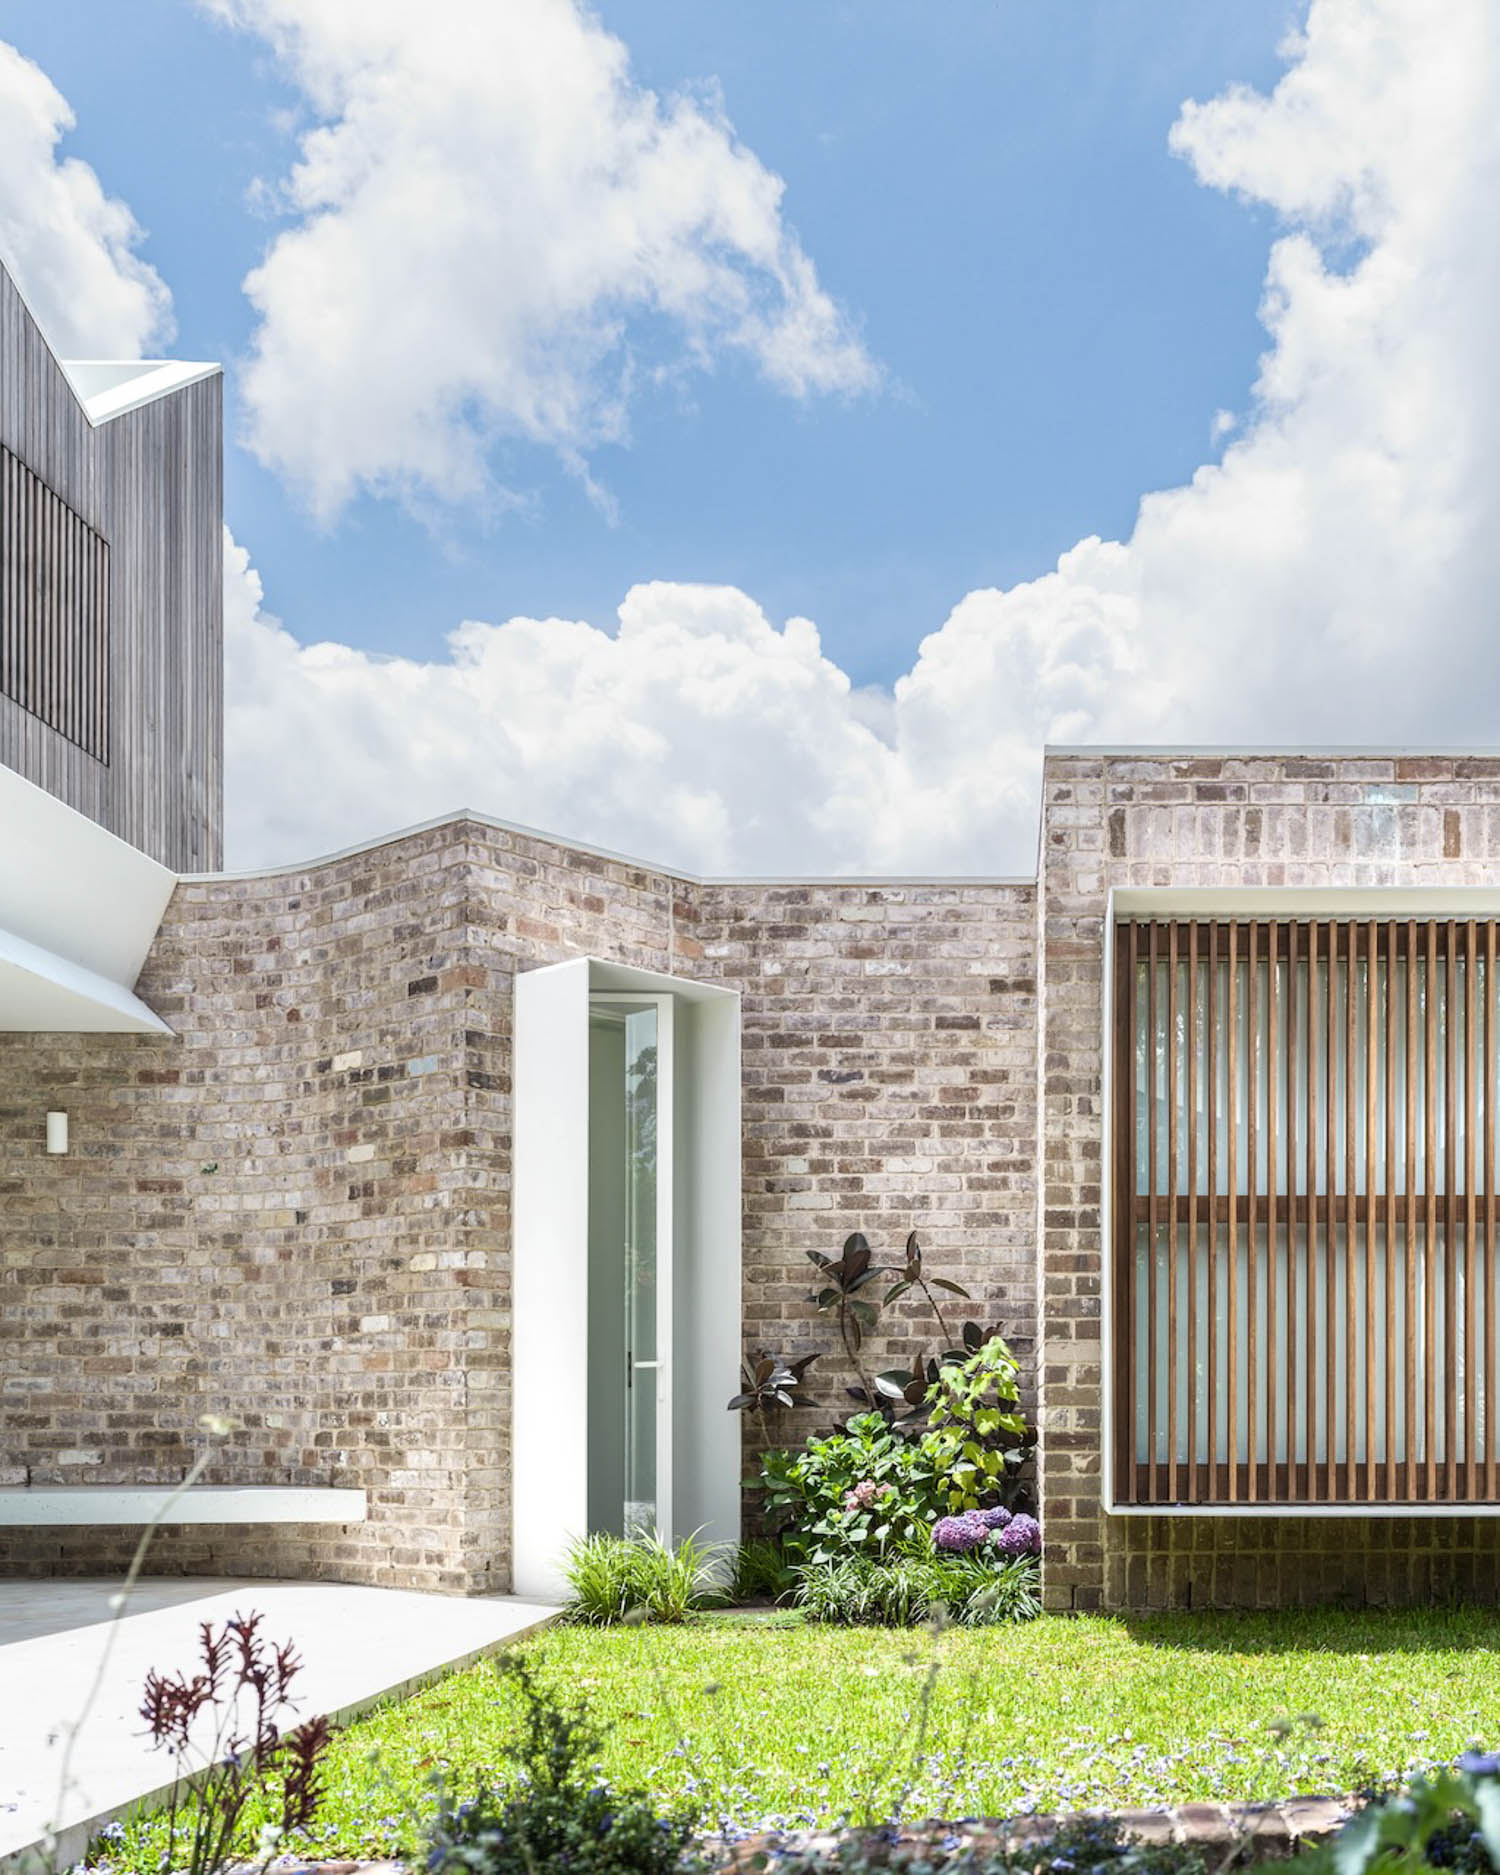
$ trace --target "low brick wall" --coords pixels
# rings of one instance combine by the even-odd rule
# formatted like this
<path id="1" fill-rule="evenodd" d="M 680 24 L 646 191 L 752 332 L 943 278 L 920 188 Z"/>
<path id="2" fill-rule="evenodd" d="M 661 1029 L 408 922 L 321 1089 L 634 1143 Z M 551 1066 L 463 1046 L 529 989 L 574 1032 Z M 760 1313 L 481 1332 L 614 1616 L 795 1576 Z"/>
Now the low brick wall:
<path id="1" fill-rule="evenodd" d="M 913 1859 L 939 1865 L 944 1858 L 994 1849 L 1017 1855 L 1050 1842 L 1062 1828 L 1101 1813 L 1089 1812 L 1075 1815 L 1034 1816 L 1004 1820 L 931 1821 L 891 1829 L 755 1834 L 727 1848 L 723 1863 L 733 1869 L 757 1873 L 781 1860 L 811 1857 L 835 1866 L 842 1846 L 858 1843 L 870 1861 L 898 1866 Z M 1350 1817 L 1353 1807 L 1348 1799 L 1335 1797 L 1297 1797 L 1280 1802 L 1223 1804 L 1191 1803 L 1163 1809 L 1109 1811 L 1126 1835 L 1145 1844 L 1170 1844 L 1238 1852 L 1236 1859 L 1255 1861 L 1287 1858 L 1301 1848 L 1330 1840 Z"/>

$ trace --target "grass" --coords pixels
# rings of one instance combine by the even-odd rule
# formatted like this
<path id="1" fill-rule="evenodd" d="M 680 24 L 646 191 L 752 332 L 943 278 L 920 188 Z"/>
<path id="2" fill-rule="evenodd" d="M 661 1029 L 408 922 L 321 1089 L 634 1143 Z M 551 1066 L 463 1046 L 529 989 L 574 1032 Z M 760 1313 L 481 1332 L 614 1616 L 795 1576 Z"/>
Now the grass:
<path id="1" fill-rule="evenodd" d="M 1473 1741 L 1500 1742 L 1500 1619 L 1485 1612 L 1319 1613 L 1066 1619 L 943 1634 L 927 1739 L 905 1807 L 908 1815 L 1006 1815 L 1022 1810 L 1136 1806 L 1197 1799 L 1259 1799 L 1343 1789 L 1454 1756 Z M 812 1627 L 776 1610 L 767 1615 L 698 1617 L 682 1628 L 555 1629 L 534 1646 L 542 1678 L 586 1697 L 611 1729 L 606 1770 L 702 1801 L 706 1826 L 791 1825 L 886 1815 L 913 1774 L 909 1727 L 920 1706 L 933 1645 L 927 1634 Z M 372 1856 L 413 1846 L 411 1817 L 432 1800 L 424 1782 L 439 1770 L 464 1785 L 498 1763 L 515 1714 L 513 1695 L 487 1663 L 362 1720 L 336 1741 L 315 1853 Z M 114 1868 L 154 1875 L 148 1826 L 135 1825 L 107 1851 Z"/>

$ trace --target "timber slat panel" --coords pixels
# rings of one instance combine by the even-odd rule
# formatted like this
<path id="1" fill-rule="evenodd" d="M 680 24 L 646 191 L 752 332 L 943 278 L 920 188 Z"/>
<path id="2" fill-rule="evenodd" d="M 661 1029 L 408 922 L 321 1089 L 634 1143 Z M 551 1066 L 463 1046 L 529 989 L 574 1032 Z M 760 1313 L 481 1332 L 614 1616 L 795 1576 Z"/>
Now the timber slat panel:
<path id="1" fill-rule="evenodd" d="M 1398 1293 L 1396 1270 L 1397 1221 L 1395 1168 L 1397 1164 L 1397 1073 L 1400 1026 L 1398 961 L 1395 940 L 1396 924 L 1387 923 L 1385 1042 L 1385 1236 L 1385 1298 L 1386 1320 L 1390 1333 L 1384 1352 L 1384 1414 L 1386 1457 L 1386 1494 L 1392 1497 L 1397 1489 L 1396 1414 L 1396 1374 L 1395 1345 Z"/>
<path id="2" fill-rule="evenodd" d="M 1494 918 L 1381 919 L 1364 912 L 1357 919 L 1125 920 L 1117 943 L 1115 1069 L 1121 1095 L 1114 1125 L 1114 1473 L 1117 1499 L 1142 1505 L 1478 1505 L 1499 1502 L 1500 1456 L 1492 1429 L 1497 1388 L 1495 1137 L 1500 926 Z"/>
<path id="3" fill-rule="evenodd" d="M 108 762 L 107 721 L 102 719 L 91 687 L 109 664 L 109 615 L 101 573 L 107 566 L 106 542 L 17 455 L 0 444 L 0 478 L 5 486 L 0 521 L 0 693 L 100 762 Z"/>
<path id="4" fill-rule="evenodd" d="M 1258 1371 L 1259 1276 L 1261 1260 L 1258 1254 L 1258 1225 L 1260 1068 L 1259 927 L 1252 919 L 1247 932 L 1246 1050 L 1246 1181 L 1248 1198 L 1246 1244 L 1246 1495 L 1255 1499 L 1259 1458 Z"/>
<path id="5" fill-rule="evenodd" d="M 1169 1124 L 1167 1147 L 1167 1365 L 1166 1410 L 1167 1432 L 1167 1488 L 1170 1499 L 1177 1498 L 1178 1383 L 1179 1309 L 1177 1283 L 1177 1215 L 1179 1126 L 1174 1122 Z M 1174 1116 L 1178 1113 L 1177 1028 L 1178 925 L 1174 922 L 1167 928 L 1166 1071 L 1168 1114 Z"/>
<path id="6" fill-rule="evenodd" d="M 1497 1319 L 1496 1270 L 1495 1153 L 1495 1109 L 1497 1084 L 1496 1003 L 1496 925 L 1490 920 L 1485 927 L 1484 1026 L 1485 1047 L 1483 1121 L 1484 1246 L 1484 1296 L 1485 1300 L 1484 1375 L 1485 1496 L 1494 1499 L 1497 1491 L 1497 1441 L 1492 1428 L 1497 1402 L 1496 1333 L 1500 1323 Z"/>
<path id="7" fill-rule="evenodd" d="M 28 501 L 18 477 L 0 472 L 0 617 L 25 621 L 9 647 L 0 628 L 0 761 L 177 871 L 213 871 L 222 864 L 222 380 L 213 374 L 94 426 L 4 268 L 0 264 L 0 447 L 50 492 Z M 28 568 L 50 569 L 35 587 Z"/>
<path id="8" fill-rule="evenodd" d="M 1476 1317 L 1475 1294 L 1476 1272 L 1475 1243 L 1477 1211 L 1475 1181 L 1475 1136 L 1477 1117 L 1475 1074 L 1477 1038 L 1476 925 L 1472 919 L 1465 924 L 1464 1011 L 1464 1161 L 1463 1186 L 1465 1206 L 1464 1243 L 1464 1304 L 1463 1337 L 1465 1384 L 1463 1388 L 1463 1452 L 1465 1468 L 1465 1497 L 1473 1500 L 1478 1490 L 1476 1457 L 1477 1435 L 1476 1406 Z"/>
<path id="9" fill-rule="evenodd" d="M 1160 1422 L 1158 1387 L 1159 1364 L 1158 1359 L 1158 1118 L 1160 1102 L 1158 1095 L 1158 924 L 1148 926 L 1148 1010 L 1146 1087 L 1148 1151 L 1147 1238 L 1147 1423 L 1149 1431 L 1150 1502 L 1159 1498 L 1158 1459 L 1158 1430 Z"/>
<path id="10" fill-rule="evenodd" d="M 1435 1350 L 1437 1343 L 1436 1298 L 1436 1273 L 1437 1263 L 1435 1193 L 1438 1161 L 1437 1154 L 1437 983 L 1437 923 L 1426 924 L 1425 1067 L 1425 1134 L 1424 1277 L 1424 1395 L 1426 1495 L 1434 1498 L 1437 1489 L 1436 1434 L 1438 1410 Z"/>
<path id="11" fill-rule="evenodd" d="M 1187 1193 L 1188 1314 L 1187 1337 L 1187 1443 L 1189 1459 L 1186 1469 L 1188 1501 L 1196 1501 L 1195 1467 L 1190 1460 L 1197 1443 L 1199 1414 L 1194 1380 L 1199 1370 L 1198 1309 L 1198 1147 L 1197 1113 L 1199 1089 L 1197 1068 L 1199 1047 L 1198 957 L 1198 926 L 1196 921 L 1188 926 L 1188 963 L 1186 991 L 1188 1184 Z"/>

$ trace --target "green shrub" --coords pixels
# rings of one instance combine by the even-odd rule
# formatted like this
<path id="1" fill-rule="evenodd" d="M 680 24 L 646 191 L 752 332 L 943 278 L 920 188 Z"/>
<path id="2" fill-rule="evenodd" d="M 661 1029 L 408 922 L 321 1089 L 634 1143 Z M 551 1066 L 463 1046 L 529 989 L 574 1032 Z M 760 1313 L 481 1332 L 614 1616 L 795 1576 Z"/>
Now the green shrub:
<path id="1" fill-rule="evenodd" d="M 604 1738 L 581 1705 L 566 1707 L 536 1684 L 524 1662 L 513 1656 L 502 1663 L 517 1685 L 523 1705 L 523 1736 L 510 1752 L 518 1775 L 504 1792 L 482 1782 L 472 1796 L 455 1803 L 444 1785 L 438 1785 L 438 1805 L 424 1843 L 426 1875 L 563 1875 L 675 1875 L 681 1868 L 697 1819 L 685 1809 L 662 1813 L 644 1790 L 612 1788 L 602 1782 L 596 1763 Z"/>
<path id="2" fill-rule="evenodd" d="M 729 1592 L 730 1600 L 740 1603 L 761 1600 L 780 1601 L 789 1595 L 794 1587 L 794 1577 L 780 1542 L 769 1539 L 750 1539 L 740 1544 L 735 1553 Z"/>
<path id="3" fill-rule="evenodd" d="M 976 1555 L 909 1555 L 882 1560 L 854 1555 L 806 1564 L 797 1570 L 796 1602 L 810 1621 L 848 1626 L 861 1625 L 909 1626 L 930 1618 L 941 1608 L 949 1621 L 966 1626 L 990 1625 L 1031 1618 L 1040 1613 L 1037 1566 L 1031 1556 L 998 1562 Z"/>
<path id="4" fill-rule="evenodd" d="M 1404 1785 L 1377 1795 L 1360 1810 L 1331 1841 L 1306 1850 L 1296 1864 L 1309 1875 L 1361 1875 L 1377 1866 L 1383 1875 L 1409 1875 L 1434 1867 L 1481 1875 L 1500 1868 L 1500 1756 L 1471 1750 L 1461 1755 L 1454 1768 L 1411 1778 Z"/>
<path id="5" fill-rule="evenodd" d="M 946 1509 L 946 1490 L 934 1462 L 921 1444 L 875 1412 L 852 1417 L 844 1430 L 809 1439 L 801 1452 L 767 1452 L 762 1469 L 766 1513 L 777 1528 L 790 1562 L 829 1562 L 849 1554 L 878 1558 L 928 1549 L 931 1522 Z"/>
<path id="6" fill-rule="evenodd" d="M 947 1486 L 944 1508 L 954 1513 L 995 1505 L 1015 1509 L 1022 1495 L 1019 1474 L 1034 1450 L 1035 1440 L 1019 1410 L 1018 1367 L 1005 1341 L 997 1335 L 985 1341 L 965 1359 L 943 1363 L 927 1392 L 928 1426 L 921 1445 Z"/>
<path id="7" fill-rule="evenodd" d="M 573 1595 L 564 1612 L 567 1618 L 587 1625 L 606 1626 L 631 1617 L 677 1623 L 712 1597 L 718 1551 L 689 1535 L 674 1548 L 655 1534 L 624 1538 L 598 1533 L 574 1543 L 563 1566 Z"/>

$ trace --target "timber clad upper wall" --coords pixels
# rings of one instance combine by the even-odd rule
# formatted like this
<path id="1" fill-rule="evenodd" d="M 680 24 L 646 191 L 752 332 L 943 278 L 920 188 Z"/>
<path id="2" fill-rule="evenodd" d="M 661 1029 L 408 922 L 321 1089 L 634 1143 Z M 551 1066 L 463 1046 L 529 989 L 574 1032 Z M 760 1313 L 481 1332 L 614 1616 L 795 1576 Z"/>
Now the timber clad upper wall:
<path id="1" fill-rule="evenodd" d="M 94 428 L 11 280 L 0 267 L 0 442 L 109 545 L 110 653 L 107 760 L 99 758 L 10 696 L 0 695 L 0 761 L 178 871 L 213 870 L 222 863 L 222 381 L 215 374 Z"/>

